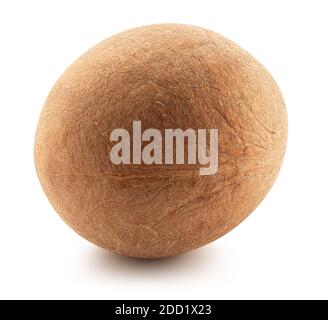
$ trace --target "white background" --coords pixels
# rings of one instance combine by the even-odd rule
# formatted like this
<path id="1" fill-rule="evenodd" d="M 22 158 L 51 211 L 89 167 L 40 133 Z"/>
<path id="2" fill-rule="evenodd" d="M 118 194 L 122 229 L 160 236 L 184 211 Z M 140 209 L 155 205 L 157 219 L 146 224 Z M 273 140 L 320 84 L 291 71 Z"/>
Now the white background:
<path id="1" fill-rule="evenodd" d="M 273 298 L 328 298 L 328 186 L 328 121 L 328 17 L 328 1 L 205 1 L 142 1 L 33 1 L 14 1 L 0 1 L 0 168 L 0 298 L 36 298 L 153 299 L 177 298 L 192 299 Z M 287 153 L 282 171 L 271 192 L 253 214 L 237 228 L 221 239 L 199 250 L 170 259 L 150 261 L 129 259 L 103 251 L 79 237 L 65 225 L 55 213 L 43 193 L 35 173 L 33 161 L 33 139 L 40 111 L 49 90 L 67 66 L 91 46 L 117 32 L 136 26 L 162 22 L 177 22 L 197 25 L 211 29 L 235 41 L 255 56 L 270 70 L 282 89 L 289 113 L 289 137 Z"/>

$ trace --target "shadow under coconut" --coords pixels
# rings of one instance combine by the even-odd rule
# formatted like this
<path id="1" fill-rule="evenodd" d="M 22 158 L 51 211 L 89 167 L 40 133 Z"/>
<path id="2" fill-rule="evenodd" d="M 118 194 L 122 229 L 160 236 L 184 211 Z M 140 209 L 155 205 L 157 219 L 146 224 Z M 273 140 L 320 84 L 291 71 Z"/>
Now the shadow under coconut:
<path id="1" fill-rule="evenodd" d="M 142 278 L 155 278 L 159 277 L 163 279 L 170 277 L 187 277 L 197 274 L 197 277 L 207 272 L 212 272 L 214 268 L 218 271 L 217 268 L 218 260 L 222 260 L 222 250 L 218 250 L 217 246 L 210 244 L 206 246 L 187 253 L 167 258 L 151 259 L 142 259 L 127 257 L 98 248 L 94 246 L 87 254 L 88 263 L 93 272 L 97 272 L 97 274 L 109 274 L 118 278 L 124 278 L 125 280 L 130 277 L 134 279 L 136 275 Z"/>

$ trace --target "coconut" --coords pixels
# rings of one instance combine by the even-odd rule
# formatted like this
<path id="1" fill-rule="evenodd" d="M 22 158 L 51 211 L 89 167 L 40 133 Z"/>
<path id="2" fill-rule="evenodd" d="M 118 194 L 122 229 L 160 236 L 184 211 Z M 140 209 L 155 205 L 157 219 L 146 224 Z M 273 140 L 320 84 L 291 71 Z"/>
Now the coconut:
<path id="1" fill-rule="evenodd" d="M 132 29 L 110 37 L 86 52 L 65 71 L 49 94 L 40 118 L 35 138 L 35 163 L 39 179 L 51 204 L 66 223 L 80 235 L 99 246 L 132 257 L 154 258 L 171 256 L 200 247 L 224 235 L 246 218 L 260 203 L 271 187 L 280 169 L 285 151 L 287 134 L 287 115 L 281 92 L 269 72 L 252 56 L 233 42 L 211 31 L 193 26 L 173 24 L 161 24 Z M 199 162 L 164 162 L 156 162 L 133 161 L 133 151 L 137 148 L 133 141 L 133 127 L 136 122 L 141 124 L 141 133 L 154 128 L 164 137 L 167 130 L 178 129 L 206 130 L 205 151 L 209 154 L 211 147 L 209 132 L 214 129 L 218 134 L 217 154 L 218 168 L 210 174 L 200 175 L 200 169 L 205 165 Z M 129 161 L 113 162 L 110 155 L 118 140 L 114 141 L 113 132 L 118 128 L 124 129 L 131 139 Z M 142 151 L 151 142 L 138 138 L 137 147 Z M 164 141 L 161 146 L 157 143 L 151 151 L 160 150 L 165 153 Z M 173 144 L 173 154 L 177 153 L 177 144 Z M 187 155 L 188 151 L 185 142 L 183 155 Z"/>

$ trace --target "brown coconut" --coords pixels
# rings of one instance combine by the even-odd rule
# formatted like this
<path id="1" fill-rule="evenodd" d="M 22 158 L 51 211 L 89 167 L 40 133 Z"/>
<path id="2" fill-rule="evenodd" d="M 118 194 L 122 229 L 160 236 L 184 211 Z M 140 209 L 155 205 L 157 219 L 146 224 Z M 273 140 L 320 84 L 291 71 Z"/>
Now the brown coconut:
<path id="1" fill-rule="evenodd" d="M 283 99 L 278 86 L 269 73 L 257 60 L 233 42 L 213 32 L 198 27 L 174 24 L 163 24 L 136 28 L 113 36 L 92 48 L 69 67 L 55 85 L 47 98 L 38 126 L 35 143 L 35 161 L 38 175 L 44 190 L 52 205 L 65 222 L 83 237 L 100 246 L 127 256 L 150 258 L 171 256 L 197 248 L 217 239 L 235 227 L 255 209 L 270 189 L 280 169 L 285 150 L 287 133 L 287 117 Z M 216 175 L 199 176 L 199 165 L 144 165 L 114 165 L 109 159 L 109 151 L 113 144 L 109 139 L 110 132 L 115 128 L 125 128 L 131 131 L 133 120 L 141 120 L 143 129 L 156 128 L 162 131 L 167 128 L 219 129 L 219 166 Z"/>

